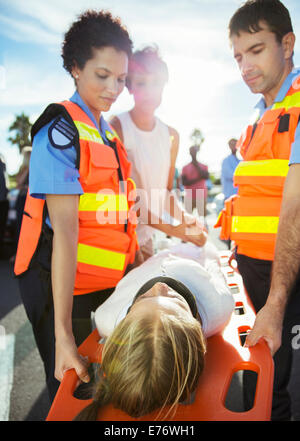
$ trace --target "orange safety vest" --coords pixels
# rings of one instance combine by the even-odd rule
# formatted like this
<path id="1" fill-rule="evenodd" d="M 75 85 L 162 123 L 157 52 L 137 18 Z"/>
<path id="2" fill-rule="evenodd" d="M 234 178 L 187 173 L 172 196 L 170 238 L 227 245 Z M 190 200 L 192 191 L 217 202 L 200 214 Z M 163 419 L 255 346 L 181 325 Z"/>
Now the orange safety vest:
<path id="1" fill-rule="evenodd" d="M 50 104 L 34 125 L 32 131 L 33 138 L 39 129 L 53 119 L 56 115 L 61 115 L 75 127 L 78 134 L 76 145 L 77 149 L 77 164 L 80 176 L 79 180 L 84 192 L 80 197 L 79 204 L 79 226 L 77 264 L 77 268 L 74 291 L 74 295 L 82 294 L 114 287 L 123 276 L 128 264 L 134 261 L 136 250 L 138 248 L 135 229 L 136 220 L 131 209 L 135 201 L 135 183 L 129 178 L 131 165 L 127 158 L 126 151 L 116 134 L 107 131 L 106 135 L 111 146 L 105 145 L 95 125 L 81 108 L 76 103 L 65 101 L 59 104 Z M 28 192 L 26 200 L 16 258 L 14 270 L 17 276 L 29 269 L 33 257 L 38 247 L 42 234 L 42 228 L 46 213 L 46 205 L 44 200 L 31 197 Z"/>
<path id="2" fill-rule="evenodd" d="M 289 167 L 289 160 L 291 149 L 300 115 L 300 75 L 294 81 L 283 101 L 275 103 L 253 126 L 249 126 L 239 140 L 237 145 L 244 160 L 239 163 L 234 174 L 234 185 L 238 187 L 238 193 L 227 199 L 214 228 L 221 227 L 220 238 L 226 240 L 230 239 L 236 242 L 238 253 L 254 258 L 266 260 L 273 260 L 284 184 Z"/>

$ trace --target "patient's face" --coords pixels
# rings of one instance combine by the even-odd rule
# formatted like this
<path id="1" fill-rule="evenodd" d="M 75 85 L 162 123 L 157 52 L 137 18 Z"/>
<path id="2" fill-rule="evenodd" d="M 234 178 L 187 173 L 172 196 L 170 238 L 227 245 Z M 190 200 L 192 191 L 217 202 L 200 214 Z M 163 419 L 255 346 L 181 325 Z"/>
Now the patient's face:
<path id="1" fill-rule="evenodd" d="M 162 312 L 169 314 L 173 314 L 177 316 L 183 316 L 187 318 L 193 318 L 191 310 L 186 300 L 178 293 L 166 284 L 158 281 L 152 288 L 137 298 L 131 307 L 129 314 L 131 318 L 135 315 L 141 316 L 140 315 L 152 313 L 155 314 Z"/>

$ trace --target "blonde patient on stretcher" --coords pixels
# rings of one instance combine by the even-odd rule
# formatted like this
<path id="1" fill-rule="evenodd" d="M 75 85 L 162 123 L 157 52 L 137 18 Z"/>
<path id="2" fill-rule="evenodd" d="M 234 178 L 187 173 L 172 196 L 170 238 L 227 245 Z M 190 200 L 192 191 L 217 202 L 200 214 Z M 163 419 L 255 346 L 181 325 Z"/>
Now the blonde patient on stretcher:
<path id="1" fill-rule="evenodd" d="M 208 251 L 214 250 L 212 244 L 207 244 L 202 249 L 194 245 L 185 243 L 159 253 L 149 259 L 139 267 L 131 271 L 119 284 L 114 295 L 98 308 L 100 312 L 99 319 L 102 323 L 107 316 L 109 310 L 113 310 L 111 321 L 107 321 L 108 325 L 103 324 L 103 331 L 107 336 L 103 349 L 99 377 L 95 387 L 92 403 L 82 410 L 75 420 L 84 421 L 101 419 L 101 408 L 110 403 L 116 408 L 120 409 L 135 419 L 160 409 L 156 419 L 172 418 L 178 404 L 190 399 L 195 390 L 204 367 L 206 347 L 206 337 L 222 328 L 229 319 L 233 309 L 234 303 L 215 255 L 209 256 Z M 111 324 L 117 314 L 115 310 L 118 304 L 118 296 L 131 286 L 137 288 L 137 277 L 144 282 L 131 298 L 125 309 L 124 316 L 115 326 Z M 159 268 L 165 269 L 165 274 L 160 275 Z M 189 288 L 184 283 L 188 278 L 190 282 Z M 206 304 L 201 312 L 200 303 Z M 119 302 L 125 304 L 121 294 Z M 151 278 L 151 267 L 155 276 Z M 193 282 L 196 288 L 192 294 Z M 210 317 L 215 323 L 211 324 Z"/>

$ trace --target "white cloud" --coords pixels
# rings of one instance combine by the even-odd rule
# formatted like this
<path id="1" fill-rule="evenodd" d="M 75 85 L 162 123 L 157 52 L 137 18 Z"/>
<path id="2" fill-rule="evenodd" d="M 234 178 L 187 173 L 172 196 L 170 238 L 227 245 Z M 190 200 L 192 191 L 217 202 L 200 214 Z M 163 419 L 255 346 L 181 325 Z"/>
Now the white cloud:
<path id="1" fill-rule="evenodd" d="M 53 45 L 59 44 L 60 36 L 56 33 L 51 32 L 46 29 L 44 29 L 39 25 L 34 23 L 30 23 L 24 20 L 12 19 L 0 14 L 0 23 L 2 27 L 2 32 L 9 38 L 20 42 L 27 41 Z"/>
<path id="2" fill-rule="evenodd" d="M 37 67 L 27 63 L 16 60 L 9 60 L 5 66 L 6 70 L 6 88 L 0 92 L 1 101 L 1 105 L 6 106 L 23 106 L 23 107 L 43 104 L 53 100 L 62 99 L 72 94 L 73 87 L 73 83 L 70 77 L 62 72 L 49 71 L 48 73 L 41 72 Z"/>
<path id="3" fill-rule="evenodd" d="M 14 117 L 12 113 L 8 113 L 0 118 L 0 130 L 4 130 L 12 124 Z"/>

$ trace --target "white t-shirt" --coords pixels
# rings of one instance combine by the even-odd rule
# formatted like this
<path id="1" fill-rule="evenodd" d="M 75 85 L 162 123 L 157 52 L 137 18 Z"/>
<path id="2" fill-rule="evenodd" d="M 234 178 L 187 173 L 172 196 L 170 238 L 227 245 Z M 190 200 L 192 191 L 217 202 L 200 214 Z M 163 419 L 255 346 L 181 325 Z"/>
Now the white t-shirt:
<path id="1" fill-rule="evenodd" d="M 124 112 L 117 116 L 121 124 L 123 136 L 124 145 L 128 154 L 128 158 L 132 165 L 131 176 L 135 182 L 137 187 L 137 196 L 142 188 L 146 193 L 148 208 L 151 212 L 158 216 L 162 216 L 166 195 L 170 165 L 170 161 L 171 139 L 168 126 L 156 117 L 155 120 L 155 128 L 151 131 L 144 131 L 139 129 L 132 120 L 129 112 Z M 151 227 L 145 224 L 139 223 L 136 230 L 139 244 L 142 246 L 152 237 L 155 230 Z M 141 216 L 141 220 L 146 222 L 146 217 Z"/>
<path id="2" fill-rule="evenodd" d="M 164 275 L 175 279 L 181 282 L 194 294 L 201 319 L 204 335 L 208 337 L 222 330 L 230 318 L 234 308 L 234 300 L 226 283 L 225 277 L 222 273 L 216 248 L 211 243 L 207 243 L 202 249 L 190 243 L 181 243 L 154 255 L 141 265 L 128 273 L 117 285 L 111 296 L 96 310 L 95 321 L 99 334 L 103 337 L 107 337 L 124 317 L 133 300 L 134 296 L 144 283 L 154 277 Z"/>

